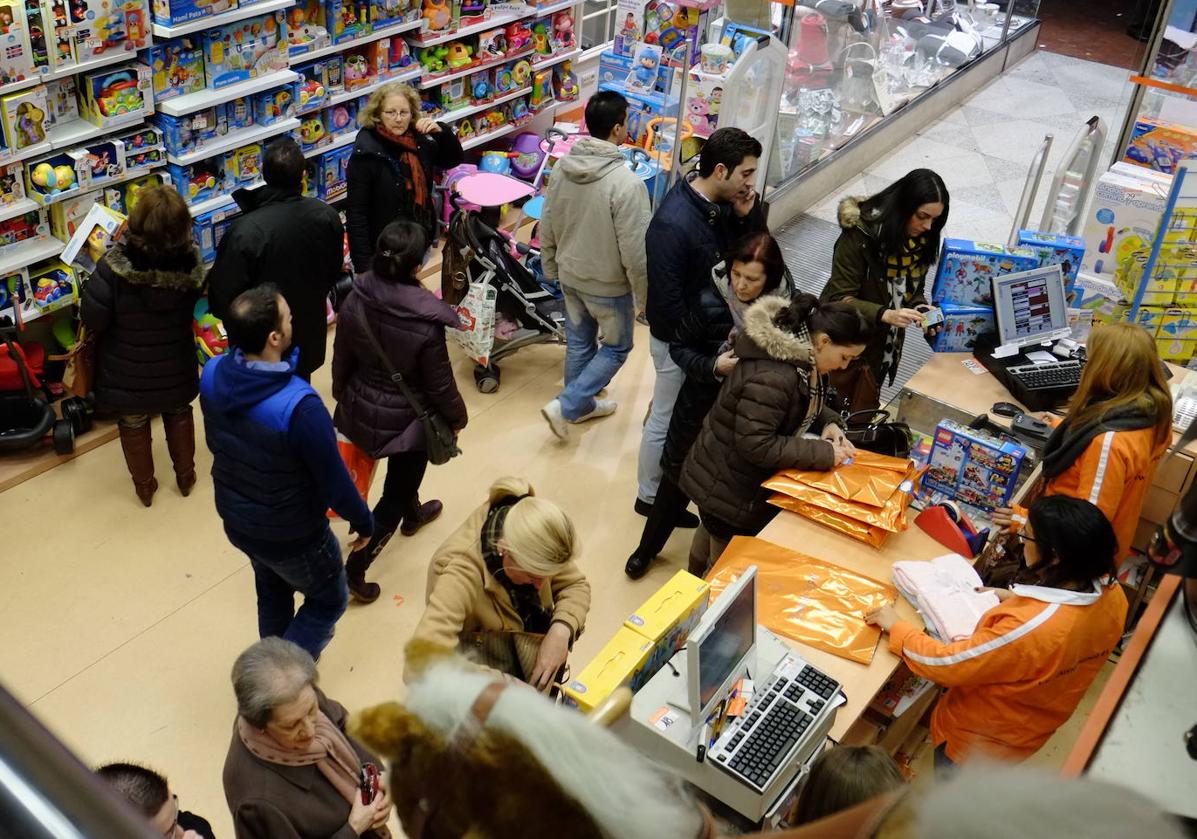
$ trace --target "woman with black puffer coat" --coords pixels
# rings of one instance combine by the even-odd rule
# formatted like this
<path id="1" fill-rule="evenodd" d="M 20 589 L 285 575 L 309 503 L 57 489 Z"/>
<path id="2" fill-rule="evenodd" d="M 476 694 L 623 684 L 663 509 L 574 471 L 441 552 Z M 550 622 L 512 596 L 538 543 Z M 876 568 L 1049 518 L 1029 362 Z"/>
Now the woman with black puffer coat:
<path id="1" fill-rule="evenodd" d="M 358 275 L 338 317 L 332 365 L 332 392 L 337 404 L 333 422 L 338 430 L 373 458 L 387 460 L 383 494 L 373 511 L 376 528 L 368 545 L 351 553 L 346 562 L 349 591 L 361 603 L 373 602 L 381 594 L 378 584 L 365 582 L 366 571 L 402 522 L 402 534 L 411 535 L 442 512 L 441 501 L 418 502 L 418 491 L 428 464 L 423 428 L 416 411 L 391 378 L 388 367 L 398 372 L 427 408 L 440 413 L 456 433 L 467 425 L 467 409 L 457 388 L 446 347 L 445 328 L 460 325 L 456 311 L 420 285 L 417 275 L 429 245 L 422 227 L 411 221 L 399 221 L 389 224 L 379 236 L 370 271 Z M 371 332 L 387 356 L 385 364 L 366 331 Z"/>
<path id="2" fill-rule="evenodd" d="M 194 425 L 191 403 L 197 396 L 199 379 L 192 327 L 195 305 L 204 289 L 206 271 L 192 240 L 192 218 L 184 200 L 171 188 L 154 186 L 141 191 L 131 211 L 124 238 L 101 257 L 93 274 L 81 289 L 81 320 L 97 338 L 95 395 L 99 409 L 119 414 L 118 426 L 124 456 L 139 499 L 148 508 L 158 487 L 154 472 L 150 423 L 152 415 L 161 414 L 178 488 L 187 497 L 197 480 L 194 464 Z"/>
<path id="3" fill-rule="evenodd" d="M 763 296 L 789 294 L 784 258 L 776 241 L 768 232 L 755 232 L 740 239 L 729 249 L 727 258 L 713 269 L 710 282 L 702 289 L 696 303 L 681 322 L 670 345 L 670 356 L 686 376 L 676 402 L 661 457 L 662 479 L 642 533 L 640 543 L 625 565 L 625 572 L 632 580 L 641 578 L 664 547 L 689 500 L 677 485 L 682 466 L 724 381 L 738 361 L 733 346 L 749 306 Z"/>

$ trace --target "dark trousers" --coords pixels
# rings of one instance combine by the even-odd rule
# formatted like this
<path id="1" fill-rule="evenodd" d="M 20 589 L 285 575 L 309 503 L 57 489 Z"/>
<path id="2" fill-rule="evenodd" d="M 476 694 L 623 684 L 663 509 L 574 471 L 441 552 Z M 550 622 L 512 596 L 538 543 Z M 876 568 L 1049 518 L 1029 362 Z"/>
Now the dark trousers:
<path id="1" fill-rule="evenodd" d="M 934 753 L 934 768 L 937 775 L 944 776 L 949 774 L 957 768 L 957 764 L 950 758 L 946 755 L 946 742 L 936 747 Z"/>
<path id="2" fill-rule="evenodd" d="M 429 463 L 426 451 L 411 451 L 398 453 L 387 458 L 387 467 L 382 494 L 373 511 L 375 526 L 371 539 L 365 548 L 351 554 L 347 564 L 348 574 L 355 579 L 361 579 L 374 560 L 386 545 L 404 517 L 414 510 L 420 486 Z"/>
<path id="3" fill-rule="evenodd" d="M 283 553 L 240 545 L 232 538 L 233 544 L 249 556 L 255 576 L 260 637 L 278 636 L 293 642 L 307 650 L 316 660 L 333 637 L 336 622 L 346 609 L 348 601 L 348 589 L 340 545 L 327 524 L 306 548 Z M 303 595 L 303 604 L 295 610 L 295 596 L 297 592 Z"/>
<path id="4" fill-rule="evenodd" d="M 690 500 L 667 471 L 662 474 L 656 495 L 644 526 L 640 542 L 635 552 L 638 556 L 654 558 L 661 552 L 675 528 L 675 522 L 688 505 Z"/>

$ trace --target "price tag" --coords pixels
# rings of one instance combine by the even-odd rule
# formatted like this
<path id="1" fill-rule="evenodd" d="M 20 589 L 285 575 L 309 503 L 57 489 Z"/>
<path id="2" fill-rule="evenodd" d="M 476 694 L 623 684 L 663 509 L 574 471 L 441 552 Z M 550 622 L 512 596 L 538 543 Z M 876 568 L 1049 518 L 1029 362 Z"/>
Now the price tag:
<path id="1" fill-rule="evenodd" d="M 196 130 L 202 130 L 208 128 L 209 126 L 208 118 L 206 114 L 201 112 L 196 114 L 192 119 L 192 127 Z"/>

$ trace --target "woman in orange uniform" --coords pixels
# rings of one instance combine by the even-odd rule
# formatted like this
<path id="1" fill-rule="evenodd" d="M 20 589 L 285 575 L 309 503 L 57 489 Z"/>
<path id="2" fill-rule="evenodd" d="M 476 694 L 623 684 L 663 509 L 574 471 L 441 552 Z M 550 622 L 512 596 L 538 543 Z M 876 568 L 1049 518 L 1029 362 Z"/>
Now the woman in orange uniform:
<path id="1" fill-rule="evenodd" d="M 1128 603 L 1114 576 L 1117 546 L 1112 527 L 1101 510 L 1088 502 L 1062 495 L 1041 497 L 1031 505 L 1027 522 L 1019 535 L 1024 543 L 1025 568 L 1008 590 L 995 590 L 1001 602 L 983 615 L 970 638 L 948 644 L 935 639 L 912 624 L 900 620 L 891 605 L 867 615 L 865 619 L 889 633 L 889 647 L 915 673 L 948 688 L 933 711 L 931 732 L 938 766 L 961 762 L 978 755 L 1006 761 L 1020 761 L 1035 753 L 1071 715 L 1122 635 Z"/>
<path id="2" fill-rule="evenodd" d="M 1089 501 L 1101 509 L 1111 523 L 1118 541 L 1118 563 L 1128 556 L 1144 499 L 1158 464 L 1171 441 L 1172 399 L 1152 337 L 1139 325 L 1120 323 L 1095 327 L 1087 343 L 1088 358 L 1078 389 L 1070 404 L 1067 417 L 1059 423 L 1043 450 L 1043 473 L 1046 484 L 1044 495 L 1065 495 Z M 1018 529 L 1026 520 L 1025 507 L 997 509 L 993 523 Z"/>

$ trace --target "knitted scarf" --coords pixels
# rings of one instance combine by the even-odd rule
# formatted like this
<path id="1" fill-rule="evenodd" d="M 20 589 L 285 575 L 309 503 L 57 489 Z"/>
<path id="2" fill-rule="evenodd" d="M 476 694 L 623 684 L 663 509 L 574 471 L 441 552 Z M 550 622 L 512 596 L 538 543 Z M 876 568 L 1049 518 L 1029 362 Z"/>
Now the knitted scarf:
<path id="1" fill-rule="evenodd" d="M 377 125 L 376 130 L 380 136 L 399 147 L 402 164 L 401 169 L 409 193 L 412 197 L 413 205 L 421 211 L 421 215 L 432 212 L 431 200 L 427 187 L 427 182 L 418 153 L 418 136 L 411 130 L 400 136 L 387 131 L 383 125 Z"/>
<path id="2" fill-rule="evenodd" d="M 511 496 L 497 502 L 491 507 L 482 529 L 481 538 L 481 548 L 485 564 L 490 574 L 503 586 L 523 624 L 523 631 L 542 634 L 547 632 L 552 622 L 552 613 L 544 608 L 539 592 L 533 585 L 518 585 L 511 581 L 503 567 L 503 560 L 497 544 L 502 535 L 506 517 L 514 504 L 526 496 Z"/>
<path id="3" fill-rule="evenodd" d="M 923 243 L 921 238 L 917 240 L 912 238 L 908 240 L 900 252 L 886 257 L 886 278 L 890 289 L 892 309 L 911 308 L 920 301 L 915 299 L 914 284 L 911 274 L 916 265 Z M 886 336 L 886 343 L 879 378 L 882 383 L 888 378 L 888 384 L 893 384 L 902 354 L 906 330 L 899 327 L 890 327 Z"/>
<path id="4" fill-rule="evenodd" d="M 822 381 L 815 365 L 812 351 L 812 358 L 808 381 L 810 392 L 806 413 L 801 424 L 794 434 L 798 436 L 808 432 L 822 409 L 823 394 Z M 799 340 L 809 345 L 812 343 L 808 326 L 804 323 L 795 335 Z"/>

